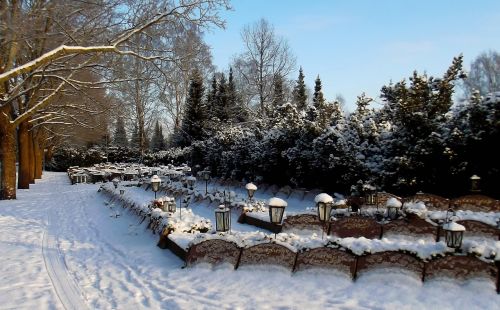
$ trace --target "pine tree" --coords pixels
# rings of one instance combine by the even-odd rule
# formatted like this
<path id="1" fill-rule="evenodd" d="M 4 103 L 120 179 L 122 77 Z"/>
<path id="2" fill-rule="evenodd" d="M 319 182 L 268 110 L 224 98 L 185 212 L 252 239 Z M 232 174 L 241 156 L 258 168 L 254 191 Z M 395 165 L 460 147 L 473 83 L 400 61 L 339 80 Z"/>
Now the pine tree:
<path id="1" fill-rule="evenodd" d="M 283 86 L 283 79 L 280 75 L 276 75 L 274 79 L 273 86 L 273 95 L 271 105 L 269 108 L 267 113 L 269 116 L 273 116 L 279 107 L 282 106 L 285 102 L 285 96 Z"/>
<path id="2" fill-rule="evenodd" d="M 313 104 L 314 106 L 318 111 L 324 109 L 325 101 L 322 90 L 322 84 L 319 75 L 318 75 L 316 81 L 315 79 L 315 84 L 313 98 Z"/>
<path id="3" fill-rule="evenodd" d="M 203 84 L 203 79 L 200 72 L 196 69 L 195 69 L 192 74 L 189 86 L 188 95 L 186 101 L 185 112 L 182 123 L 181 136 L 177 141 L 180 146 L 185 146 L 190 145 L 195 141 L 200 140 L 204 137 L 207 126 L 207 121 L 206 106 L 203 100 L 204 89 Z"/>
<path id="4" fill-rule="evenodd" d="M 215 102 L 216 102 L 215 116 L 217 117 L 220 122 L 226 122 L 230 119 L 229 110 L 228 85 L 226 83 L 226 79 L 224 74 L 222 74 L 219 80 Z"/>
<path id="5" fill-rule="evenodd" d="M 216 115 L 216 107 L 217 105 L 216 101 L 217 91 L 217 80 L 215 74 L 213 74 L 211 83 L 211 87 L 209 91 L 207 92 L 206 101 L 206 107 L 209 118 L 210 119 Z"/>
<path id="6" fill-rule="evenodd" d="M 304 111 L 306 110 L 307 102 L 306 85 L 305 87 L 304 76 L 302 68 L 302 66 L 299 71 L 299 76 L 293 91 L 293 102 L 299 111 Z"/>
<path id="7" fill-rule="evenodd" d="M 114 133 L 113 142 L 115 146 L 126 147 L 128 146 L 128 142 L 125 127 L 124 121 L 122 117 L 118 117 L 116 124 L 115 132 Z"/>
<path id="8" fill-rule="evenodd" d="M 158 151 L 163 150 L 165 147 L 165 141 L 161 127 L 158 120 L 157 119 L 155 126 L 154 133 L 151 142 L 151 150 L 155 152 Z"/>

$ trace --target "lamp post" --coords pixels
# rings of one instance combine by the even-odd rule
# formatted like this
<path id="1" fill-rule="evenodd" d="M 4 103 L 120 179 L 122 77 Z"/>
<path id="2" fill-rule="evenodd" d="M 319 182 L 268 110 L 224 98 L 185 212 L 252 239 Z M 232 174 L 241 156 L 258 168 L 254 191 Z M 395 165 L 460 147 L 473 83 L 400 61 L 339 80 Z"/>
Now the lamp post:
<path id="1" fill-rule="evenodd" d="M 256 192 L 257 188 L 257 186 L 250 182 L 251 183 L 246 184 L 245 188 L 246 188 L 249 200 L 249 202 L 251 202 L 255 192 Z"/>
<path id="2" fill-rule="evenodd" d="M 210 178 L 210 172 L 208 170 L 204 170 L 203 172 L 202 170 L 202 176 L 205 181 L 206 185 L 206 193 L 205 193 L 207 196 L 208 192 L 208 182 Z"/>
<path id="3" fill-rule="evenodd" d="M 331 214 L 333 207 L 333 198 L 329 195 L 325 193 L 320 193 L 322 194 L 318 194 L 315 198 L 315 201 L 317 209 L 318 218 L 320 222 L 321 222 L 323 226 L 322 231 L 322 238 L 323 240 L 325 227 L 326 222 L 330 220 Z"/>
<path id="4" fill-rule="evenodd" d="M 284 213 L 284 211 L 287 206 L 287 202 L 279 198 L 275 197 L 269 199 L 268 203 L 269 213 L 271 223 L 275 224 L 276 225 L 280 225 L 282 221 Z M 275 240 L 276 238 L 276 231 L 275 233 Z"/>
<path id="5" fill-rule="evenodd" d="M 157 175 L 153 175 L 150 182 L 151 182 L 151 185 L 152 189 L 155 194 L 155 200 L 156 198 L 156 194 L 159 189 L 161 181 L 161 180 Z"/>
<path id="6" fill-rule="evenodd" d="M 479 176 L 475 175 L 474 175 L 470 178 L 471 182 L 471 192 L 476 193 L 480 192 L 480 182 L 481 178 Z"/>
<path id="7" fill-rule="evenodd" d="M 219 207 L 215 210 L 216 230 L 218 232 L 225 232 L 230 230 L 231 224 L 230 209 L 223 205 L 219 205 Z"/>

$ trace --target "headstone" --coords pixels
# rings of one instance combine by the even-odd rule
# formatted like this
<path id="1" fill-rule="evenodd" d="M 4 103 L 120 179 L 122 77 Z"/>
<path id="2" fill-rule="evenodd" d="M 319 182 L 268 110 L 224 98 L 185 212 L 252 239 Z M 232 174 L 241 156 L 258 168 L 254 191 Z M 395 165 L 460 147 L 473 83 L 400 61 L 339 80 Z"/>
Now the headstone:
<path id="1" fill-rule="evenodd" d="M 357 267 L 358 273 L 370 270 L 384 268 L 395 268 L 407 270 L 411 271 L 415 273 L 419 276 L 421 276 L 423 271 L 424 266 L 424 262 L 419 259 L 413 255 L 396 251 L 385 251 L 362 256 L 359 257 Z"/>
<path id="2" fill-rule="evenodd" d="M 316 268 L 335 269 L 350 275 L 352 277 L 354 271 L 356 260 L 356 256 L 345 251 L 338 249 L 325 247 L 321 247 L 298 253 L 295 271 L 298 271 Z"/>
<path id="3" fill-rule="evenodd" d="M 195 245 L 191 246 L 189 249 L 186 260 L 188 266 L 190 266 L 200 262 L 209 263 L 214 265 L 222 263 L 229 263 L 236 266 L 240 253 L 240 249 L 235 243 L 217 239 L 207 240 Z"/>
<path id="4" fill-rule="evenodd" d="M 381 225 L 377 223 L 374 219 L 366 217 L 356 216 L 352 216 L 346 217 L 331 222 L 329 226 L 329 234 L 338 236 L 342 238 L 351 237 L 364 237 L 370 239 L 380 238 L 379 237 L 381 233 Z"/>
<path id="5" fill-rule="evenodd" d="M 243 250 L 240 261 L 240 266 L 247 265 L 276 265 L 285 267 L 292 270 L 295 262 L 296 253 L 285 247 L 284 246 L 272 243 L 264 243 L 245 248 Z"/>
<path id="6" fill-rule="evenodd" d="M 440 277 L 450 277 L 462 280 L 475 277 L 483 277 L 496 280 L 498 270 L 496 269 L 494 265 L 485 262 L 475 257 L 458 255 L 450 255 L 432 260 L 426 263 L 425 274 L 425 279 Z"/>

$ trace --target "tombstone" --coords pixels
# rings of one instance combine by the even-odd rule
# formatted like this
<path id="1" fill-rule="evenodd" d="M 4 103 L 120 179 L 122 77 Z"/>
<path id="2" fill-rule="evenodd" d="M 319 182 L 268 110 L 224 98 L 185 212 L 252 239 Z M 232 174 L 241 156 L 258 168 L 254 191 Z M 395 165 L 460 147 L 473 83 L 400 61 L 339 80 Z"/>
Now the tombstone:
<path id="1" fill-rule="evenodd" d="M 354 216 L 345 217 L 329 223 L 328 234 L 336 235 L 341 238 L 352 237 L 363 237 L 371 239 L 379 238 L 382 232 L 380 224 L 373 219 L 368 217 Z"/>
<path id="2" fill-rule="evenodd" d="M 241 250 L 235 243 L 223 240 L 217 239 L 213 239 L 211 240 L 207 240 L 192 246 L 189 248 L 186 260 L 187 265 L 190 266 L 201 262 L 208 263 L 214 265 L 222 263 L 229 263 L 235 266 L 237 265 Z"/>
<path id="3" fill-rule="evenodd" d="M 348 274 L 353 277 L 355 270 L 356 260 L 356 256 L 343 250 L 326 247 L 319 248 L 316 248 L 298 253 L 295 270 L 299 271 L 318 268 L 319 269 L 334 269 L 342 272 Z"/>
<path id="4" fill-rule="evenodd" d="M 295 262 L 296 254 L 291 250 L 281 245 L 273 243 L 264 243 L 245 248 L 243 249 L 240 261 L 239 266 L 248 265 L 273 265 L 282 266 L 292 271 Z"/>

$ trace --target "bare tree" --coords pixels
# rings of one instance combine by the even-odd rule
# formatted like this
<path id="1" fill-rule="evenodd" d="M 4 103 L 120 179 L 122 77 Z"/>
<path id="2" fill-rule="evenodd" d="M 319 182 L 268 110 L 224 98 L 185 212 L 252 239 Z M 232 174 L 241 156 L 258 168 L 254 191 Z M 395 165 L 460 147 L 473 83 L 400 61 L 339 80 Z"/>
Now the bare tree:
<path id="1" fill-rule="evenodd" d="M 147 30 L 163 23 L 181 24 L 186 23 L 197 25 L 201 27 L 209 25 L 224 26 L 218 15 L 219 8 L 228 8 L 227 0 L 184 0 L 156 1 L 159 10 L 144 12 L 143 18 L 135 22 L 129 19 L 125 8 L 139 5 L 142 1 L 100 1 L 96 2 L 80 1 L 21 1 L 0 1 L 0 141 L 3 188 L 1 198 L 14 199 L 16 195 L 15 185 L 16 137 L 16 129 L 34 118 L 40 120 L 40 113 L 62 97 L 69 88 L 80 89 L 92 87 L 97 83 L 89 83 L 77 79 L 77 73 L 88 68 L 97 68 L 103 65 L 103 54 L 111 54 L 122 56 L 130 56 L 149 61 L 168 61 L 168 58 L 141 50 L 137 51 L 130 47 L 129 42 L 137 37 L 147 37 Z M 159 37 L 158 40 L 169 38 Z"/>
<path id="2" fill-rule="evenodd" d="M 467 78 L 463 80 L 462 87 L 466 98 L 470 98 L 474 91 L 479 91 L 480 95 L 485 95 L 489 93 L 500 91 L 500 55 L 495 51 L 488 51 L 480 54 L 471 64 L 470 70 L 467 75 Z"/>
<path id="3" fill-rule="evenodd" d="M 286 40 L 275 33 L 273 26 L 268 23 L 265 19 L 262 19 L 252 25 L 245 26 L 241 34 L 245 47 L 245 52 L 240 55 L 234 60 L 233 65 L 236 74 L 240 75 L 248 86 L 246 90 L 249 99 L 254 100 L 257 98 L 261 113 L 265 114 L 265 106 L 266 102 L 270 101 L 272 96 L 272 87 L 275 77 L 279 76 L 285 79 L 294 68 L 296 61 Z"/>

